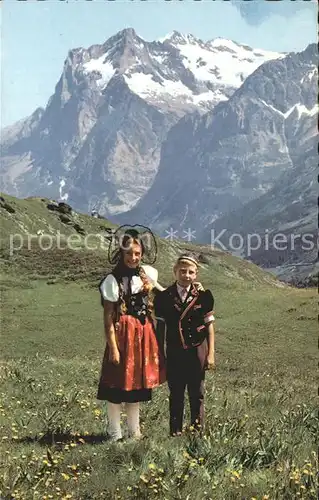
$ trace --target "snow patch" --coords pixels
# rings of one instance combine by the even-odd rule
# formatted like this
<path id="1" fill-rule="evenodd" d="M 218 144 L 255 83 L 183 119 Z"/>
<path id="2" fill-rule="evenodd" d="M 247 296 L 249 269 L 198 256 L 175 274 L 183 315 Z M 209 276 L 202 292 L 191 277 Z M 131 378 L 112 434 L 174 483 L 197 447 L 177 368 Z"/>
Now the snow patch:
<path id="1" fill-rule="evenodd" d="M 318 113 L 318 105 L 316 105 L 311 109 L 309 109 L 305 106 L 300 104 L 296 104 L 296 106 L 295 106 L 298 112 L 298 114 L 299 118 L 302 114 L 308 114 L 306 115 L 312 116 Z"/>
<path id="2" fill-rule="evenodd" d="M 96 59 L 92 59 L 83 65 L 84 71 L 86 73 L 90 73 L 94 71 L 100 72 L 101 76 L 98 80 L 98 87 L 105 87 L 114 75 L 115 71 L 111 62 L 106 61 L 106 54 L 103 54 L 102 56 Z"/>
<path id="3" fill-rule="evenodd" d="M 319 109 L 317 104 L 311 109 L 309 109 L 305 106 L 299 103 L 298 103 L 293 106 L 285 113 L 284 112 L 284 117 L 287 118 L 292 112 L 296 110 L 298 114 L 298 119 L 300 118 L 302 114 L 305 114 L 309 116 L 313 116 L 318 113 L 318 109 Z"/>
<path id="4" fill-rule="evenodd" d="M 59 194 L 60 200 L 64 201 L 68 201 L 67 200 L 69 196 L 68 193 L 62 194 L 62 190 L 65 185 L 66 184 L 64 179 L 61 179 L 59 186 Z"/>
<path id="5" fill-rule="evenodd" d="M 284 117 L 285 115 L 285 114 L 273 106 L 267 103 L 262 99 L 259 100 L 267 107 L 273 111 L 274 111 Z"/>
<path id="6" fill-rule="evenodd" d="M 186 204 L 184 214 L 181 222 L 180 223 L 181 228 L 184 223 L 188 214 L 189 210 L 189 206 L 190 205 Z"/>
<path id="7" fill-rule="evenodd" d="M 309 116 L 313 116 L 318 113 L 318 109 L 319 109 L 318 105 L 316 104 L 313 108 L 309 109 L 305 106 L 299 103 L 297 103 L 284 113 L 264 101 L 264 100 L 260 99 L 261 102 L 267 107 L 279 114 L 286 119 L 296 110 L 298 114 L 298 119 L 300 118 L 302 114 L 305 114 Z"/>
<path id="8" fill-rule="evenodd" d="M 155 41 L 157 41 L 161 43 L 167 42 L 171 42 L 174 46 L 174 41 L 176 44 L 176 41 L 183 43 L 205 43 L 195 37 L 191 34 L 186 34 L 180 33 L 176 31 L 172 31 L 174 32 L 169 33 L 163 37 L 160 38 Z"/>
<path id="9" fill-rule="evenodd" d="M 163 37 L 161 37 L 155 40 L 158 42 L 163 43 L 167 40 L 171 38 L 173 35 L 173 33 L 172 32 L 167 34 Z"/>
<path id="10" fill-rule="evenodd" d="M 160 64 L 165 64 L 166 58 L 165 56 L 158 54 L 154 55 L 152 55 L 152 59 L 153 59 L 159 63 Z"/>
<path id="11" fill-rule="evenodd" d="M 131 90 L 143 98 L 151 97 L 156 98 L 163 98 L 166 96 L 173 98 L 178 98 L 194 104 L 198 104 L 203 102 L 227 100 L 227 97 L 218 90 L 217 92 L 209 91 L 196 95 L 187 87 L 179 81 L 175 81 L 166 79 L 163 79 L 161 83 L 155 81 L 151 74 L 136 73 L 130 75 L 130 78 L 124 76 L 125 81 Z"/>
<path id="12" fill-rule="evenodd" d="M 217 91 L 212 91 L 204 92 L 198 95 L 193 95 L 192 99 L 194 104 L 198 104 L 207 102 L 211 101 L 215 101 L 214 100 L 219 102 L 228 100 L 228 97 L 223 94 L 220 90 L 215 90 Z"/>
<path id="13" fill-rule="evenodd" d="M 304 83 L 305 80 L 309 80 L 310 81 L 313 77 L 314 76 L 318 73 L 318 71 L 317 67 L 314 67 L 314 69 L 310 71 L 310 72 L 303 76 L 302 80 L 301 78 L 301 83 Z"/>
<path id="14" fill-rule="evenodd" d="M 239 47 L 240 46 L 231 40 L 220 38 L 216 38 L 208 42 L 211 47 L 218 48 L 225 48 L 229 49 L 233 51 L 237 51 Z"/>
<path id="15" fill-rule="evenodd" d="M 308 111 L 309 116 L 313 116 L 317 114 L 318 114 L 319 109 L 319 105 L 317 103 L 312 109 Z"/>
<path id="16" fill-rule="evenodd" d="M 132 91 L 145 96 L 154 94 L 154 95 L 166 93 L 174 96 L 178 96 L 182 94 L 186 95 L 190 93 L 189 89 L 179 81 L 163 80 L 163 83 L 156 82 L 153 78 L 151 74 L 137 73 L 130 75 L 130 79 L 124 76 L 125 81 Z"/>
<path id="17" fill-rule="evenodd" d="M 227 85 L 234 87 L 239 87 L 245 78 L 254 71 L 267 60 L 274 59 L 280 56 L 280 53 L 268 52 L 264 52 L 257 57 L 253 57 L 250 51 L 228 40 L 218 39 L 218 42 L 212 41 L 204 47 L 192 44 L 179 44 L 175 46 L 180 52 L 183 57 L 184 67 L 192 72 L 197 81 L 214 82 L 218 84 Z M 225 51 L 221 50 L 222 45 L 231 51 Z"/>

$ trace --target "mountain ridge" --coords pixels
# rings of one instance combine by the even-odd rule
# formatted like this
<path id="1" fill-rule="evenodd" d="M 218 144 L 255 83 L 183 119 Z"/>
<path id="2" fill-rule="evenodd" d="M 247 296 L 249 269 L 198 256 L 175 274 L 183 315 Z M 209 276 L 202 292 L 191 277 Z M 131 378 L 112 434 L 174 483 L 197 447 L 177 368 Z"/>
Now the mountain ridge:
<path id="1" fill-rule="evenodd" d="M 8 128 L 2 138 L 2 157 L 1 180 L 4 190 L 17 196 L 40 195 L 57 198 L 63 185 L 63 196 L 82 209 L 89 211 L 95 208 L 106 214 L 115 214 L 131 209 L 150 187 L 157 171 L 161 146 L 172 126 L 187 113 L 204 113 L 219 102 L 228 98 L 247 75 L 266 59 L 282 56 L 278 53 L 260 52 L 237 45 L 234 50 L 224 52 L 212 44 L 190 36 L 186 39 L 182 34 L 176 32 L 173 38 L 162 43 L 158 41 L 148 42 L 137 35 L 133 28 L 127 28 L 117 33 L 101 44 L 94 44 L 87 49 L 80 47 L 70 50 L 66 57 L 61 75 L 44 111 L 36 112 L 17 125 Z M 97 150 L 92 131 L 99 137 L 108 136 L 108 145 Z M 97 178 L 107 181 L 103 189 L 102 183 L 92 181 L 92 170 L 97 173 Z M 128 187 L 123 181 L 128 175 L 128 179 L 137 179 Z M 135 116 L 127 116 L 127 109 L 135 108 Z M 133 123 L 145 123 L 137 133 Z M 122 172 L 114 176 L 115 165 Z M 81 179 L 77 179 L 77 171 L 82 172 Z M 232 72 L 227 68 L 233 64 Z"/>
<path id="2" fill-rule="evenodd" d="M 308 52 L 314 51 L 313 46 L 298 54 L 276 61 L 270 61 L 258 68 L 231 97 L 227 102 L 223 102 L 216 106 L 214 110 L 195 120 L 187 116 L 172 128 L 162 150 L 162 159 L 156 179 L 162 184 L 157 187 L 156 180 L 150 190 L 128 216 L 140 217 L 146 222 L 153 223 L 158 217 L 158 206 L 162 210 L 165 201 L 166 222 L 162 219 L 162 228 L 169 224 L 178 228 L 183 217 L 166 201 L 171 199 L 179 178 L 183 179 L 177 204 L 184 211 L 186 204 L 184 198 L 192 199 L 191 192 L 204 193 L 213 190 L 215 195 L 226 193 L 225 189 L 229 189 L 229 196 L 225 198 L 224 209 L 218 204 L 215 212 L 210 215 L 214 220 L 228 210 L 241 206 L 271 188 L 274 181 L 284 170 L 292 166 L 286 135 L 290 132 L 291 138 L 289 145 L 293 145 L 294 130 L 300 117 L 298 110 L 307 111 L 306 105 L 312 108 L 301 116 L 309 115 L 315 124 L 316 110 L 316 86 L 312 84 L 298 87 L 295 82 L 313 71 L 312 59 L 307 63 Z M 283 73 L 290 71 L 293 77 L 286 74 L 287 83 L 291 88 L 284 103 L 282 95 L 277 95 L 272 81 L 276 81 L 278 71 Z M 174 163 L 175 182 L 169 174 L 169 162 Z M 190 210 L 194 218 L 203 215 L 204 207 L 200 210 Z M 152 207 L 147 207 L 147 200 L 158 200 L 157 204 L 152 201 Z M 263 87 L 260 82 L 265 80 L 268 70 L 268 82 Z M 125 222 L 125 214 L 121 214 L 117 219 Z M 189 227 L 195 227 L 191 219 L 187 220 Z M 161 172 L 168 173 L 161 181 Z M 190 190 L 184 193 L 187 181 Z M 267 85 L 271 92 L 265 96 Z M 289 129 L 283 124 L 291 121 Z M 195 183 L 201 185 L 194 190 Z M 236 188 L 240 197 L 236 199 Z M 155 225 L 157 231 L 162 229 Z M 181 151 L 186 143 L 186 149 Z M 206 219 L 209 224 L 208 213 Z M 207 223 L 203 220 L 203 227 Z"/>

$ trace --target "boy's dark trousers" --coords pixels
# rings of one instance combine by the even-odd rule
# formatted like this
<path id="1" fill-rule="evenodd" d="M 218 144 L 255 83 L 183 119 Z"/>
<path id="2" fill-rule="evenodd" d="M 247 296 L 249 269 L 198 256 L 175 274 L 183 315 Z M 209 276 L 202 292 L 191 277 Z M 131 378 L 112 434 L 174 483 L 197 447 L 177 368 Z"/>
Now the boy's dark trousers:
<path id="1" fill-rule="evenodd" d="M 170 392 L 169 400 L 170 418 L 170 435 L 182 432 L 183 422 L 185 390 L 187 386 L 190 405 L 191 415 L 191 423 L 197 430 L 203 430 L 204 422 L 204 389 L 205 367 L 208 351 L 207 339 L 200 346 L 187 349 L 181 347 L 167 348 L 167 379 Z"/>

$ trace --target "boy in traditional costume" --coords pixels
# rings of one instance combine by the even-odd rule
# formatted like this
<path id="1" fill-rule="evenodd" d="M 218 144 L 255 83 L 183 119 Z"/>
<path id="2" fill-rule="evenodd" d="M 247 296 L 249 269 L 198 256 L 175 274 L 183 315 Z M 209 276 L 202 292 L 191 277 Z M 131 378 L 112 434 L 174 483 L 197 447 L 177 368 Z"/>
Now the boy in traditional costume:
<path id="1" fill-rule="evenodd" d="M 166 324 L 166 339 L 167 379 L 170 393 L 169 400 L 170 422 L 170 432 L 172 436 L 181 435 L 183 426 L 184 395 L 187 386 L 191 413 L 191 424 L 195 429 L 203 430 L 204 418 L 204 388 L 205 370 L 213 368 L 215 363 L 214 348 L 214 317 L 213 313 L 214 299 L 210 290 L 204 290 L 195 285 L 198 269 L 198 262 L 192 255 L 182 255 L 177 261 L 174 267 L 176 282 L 157 295 L 155 301 L 156 314 L 164 319 Z"/>

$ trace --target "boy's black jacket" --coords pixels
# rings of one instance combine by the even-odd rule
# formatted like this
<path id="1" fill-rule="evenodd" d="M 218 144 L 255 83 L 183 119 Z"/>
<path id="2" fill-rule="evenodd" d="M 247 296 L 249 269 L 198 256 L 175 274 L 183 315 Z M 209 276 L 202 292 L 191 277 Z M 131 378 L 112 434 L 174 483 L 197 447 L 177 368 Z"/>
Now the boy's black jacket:
<path id="1" fill-rule="evenodd" d="M 176 282 L 165 290 L 156 294 L 154 302 L 156 316 L 161 317 L 165 320 L 167 327 L 167 332 L 166 336 L 167 348 L 176 348 L 178 347 L 186 349 L 200 345 L 207 337 L 207 324 L 204 322 L 213 314 L 214 300 L 213 296 L 210 290 L 200 291 L 193 285 L 191 287 L 185 301 L 182 302 L 178 293 Z"/>

